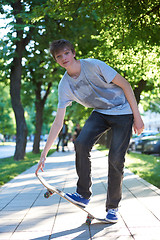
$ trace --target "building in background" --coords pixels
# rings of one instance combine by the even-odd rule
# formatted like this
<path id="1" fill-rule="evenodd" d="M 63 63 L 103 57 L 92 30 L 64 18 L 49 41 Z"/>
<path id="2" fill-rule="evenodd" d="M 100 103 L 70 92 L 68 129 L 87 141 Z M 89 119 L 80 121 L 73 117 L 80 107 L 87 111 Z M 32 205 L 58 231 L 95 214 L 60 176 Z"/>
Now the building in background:
<path id="1" fill-rule="evenodd" d="M 145 126 L 145 130 L 156 130 L 160 132 L 160 113 L 150 112 L 152 111 L 145 111 L 147 112 L 143 112 L 142 118 L 144 122 Z"/>

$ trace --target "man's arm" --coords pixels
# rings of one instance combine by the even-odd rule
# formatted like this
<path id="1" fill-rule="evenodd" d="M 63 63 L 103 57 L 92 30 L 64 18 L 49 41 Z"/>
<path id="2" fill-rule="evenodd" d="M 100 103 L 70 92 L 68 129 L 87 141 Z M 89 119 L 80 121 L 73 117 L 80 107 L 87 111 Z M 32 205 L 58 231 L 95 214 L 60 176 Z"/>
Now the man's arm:
<path id="1" fill-rule="evenodd" d="M 57 111 L 57 113 L 54 121 L 50 130 L 50 132 L 45 146 L 41 155 L 41 156 L 37 169 L 35 173 L 37 174 L 39 170 L 43 171 L 44 166 L 48 152 L 50 149 L 53 143 L 57 137 L 63 125 L 64 118 L 66 110 L 66 108 L 59 108 Z"/>
<path id="2" fill-rule="evenodd" d="M 129 103 L 133 113 L 134 119 L 134 125 L 133 125 L 135 133 L 137 133 L 139 135 L 143 132 L 144 126 L 144 124 L 139 112 L 136 99 L 133 91 L 128 81 L 119 74 L 118 73 L 112 81 L 115 84 L 122 88 Z"/>

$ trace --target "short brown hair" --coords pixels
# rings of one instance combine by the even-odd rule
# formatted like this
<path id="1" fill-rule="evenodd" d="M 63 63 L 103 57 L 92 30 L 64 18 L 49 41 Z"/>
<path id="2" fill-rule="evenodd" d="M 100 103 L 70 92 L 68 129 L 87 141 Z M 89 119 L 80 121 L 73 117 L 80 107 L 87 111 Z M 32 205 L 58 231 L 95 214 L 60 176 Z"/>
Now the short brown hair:
<path id="1" fill-rule="evenodd" d="M 54 59 L 55 59 L 55 54 L 57 54 L 57 53 L 65 48 L 67 48 L 71 50 L 73 54 L 74 52 L 75 54 L 75 50 L 73 45 L 70 41 L 63 39 L 59 39 L 61 40 L 54 40 L 50 45 L 50 52 Z"/>

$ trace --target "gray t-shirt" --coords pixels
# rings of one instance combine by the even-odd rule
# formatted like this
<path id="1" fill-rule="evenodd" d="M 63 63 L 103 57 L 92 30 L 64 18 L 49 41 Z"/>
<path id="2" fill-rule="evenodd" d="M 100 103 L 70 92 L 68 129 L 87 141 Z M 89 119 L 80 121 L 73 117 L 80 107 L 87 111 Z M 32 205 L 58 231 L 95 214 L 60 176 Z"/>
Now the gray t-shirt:
<path id="1" fill-rule="evenodd" d="M 66 71 L 59 84 L 58 90 L 59 98 L 58 108 L 64 108 L 71 105 L 72 101 L 75 101 L 86 107 L 92 108 L 96 111 L 104 114 L 113 115 L 131 114 L 132 111 L 128 102 L 122 89 L 113 83 L 112 82 L 117 73 L 115 70 L 102 61 L 95 59 L 80 59 L 81 67 L 81 72 L 78 78 L 76 79 L 71 78 Z"/>

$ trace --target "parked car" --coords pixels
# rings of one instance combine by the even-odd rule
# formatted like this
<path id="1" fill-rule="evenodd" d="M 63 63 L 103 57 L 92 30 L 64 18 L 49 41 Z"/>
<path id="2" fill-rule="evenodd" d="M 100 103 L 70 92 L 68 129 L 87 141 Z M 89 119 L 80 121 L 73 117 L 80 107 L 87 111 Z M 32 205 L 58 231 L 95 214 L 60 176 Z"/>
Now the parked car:
<path id="1" fill-rule="evenodd" d="M 141 136 L 133 135 L 130 141 L 129 148 L 129 150 L 136 151 L 137 147 L 137 146 L 143 137 L 152 136 L 154 136 L 159 133 L 158 131 L 154 131 L 148 130 L 147 132 L 147 130 L 141 133 L 143 134 L 139 135 Z M 140 149 L 140 146 L 139 147 Z"/>
<path id="2" fill-rule="evenodd" d="M 151 154 L 153 153 L 160 154 L 160 136 L 149 136 L 145 137 L 142 137 L 137 144 L 135 150 L 140 152 L 142 153 Z"/>
<path id="3" fill-rule="evenodd" d="M 157 154 L 159 154 L 160 156 L 160 136 L 156 136 L 152 137 L 148 140 L 150 141 L 146 141 L 143 148 L 143 153 L 150 154 L 154 154 L 152 153 Z"/>
<path id="4" fill-rule="evenodd" d="M 143 137 L 140 139 L 139 140 L 136 144 L 135 147 L 135 151 L 138 151 L 143 153 L 144 151 L 144 147 L 146 143 L 150 141 L 153 137 L 154 136 L 146 136 L 148 137 Z"/>

